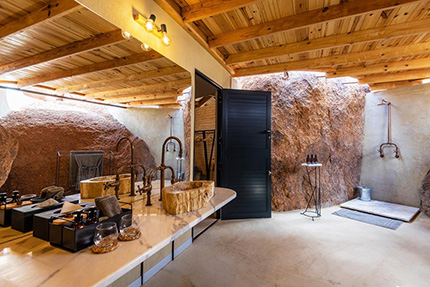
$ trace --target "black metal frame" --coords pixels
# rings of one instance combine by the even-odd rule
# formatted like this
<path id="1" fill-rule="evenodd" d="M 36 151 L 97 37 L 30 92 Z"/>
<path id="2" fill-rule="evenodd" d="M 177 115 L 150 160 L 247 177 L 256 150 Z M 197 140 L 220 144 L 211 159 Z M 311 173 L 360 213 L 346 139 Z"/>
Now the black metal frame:
<path id="1" fill-rule="evenodd" d="M 301 214 L 307 217 L 311 217 L 313 222 L 315 218 L 321 217 L 321 187 L 320 183 L 321 165 L 305 164 L 307 176 L 307 180 L 309 184 L 311 191 L 311 195 L 307 203 L 306 209 Z M 312 200 L 314 205 L 315 210 L 308 210 L 311 206 Z M 314 182 L 312 185 L 311 173 L 314 172 Z"/>
<path id="2" fill-rule="evenodd" d="M 210 168 L 212 164 L 213 152 L 214 152 L 215 144 L 216 130 L 212 129 L 214 130 L 201 130 L 195 131 L 195 135 L 200 134 L 202 134 L 203 140 L 203 144 L 205 160 L 206 176 L 206 180 L 210 180 Z M 212 141 L 212 145 L 209 159 L 208 156 L 208 150 L 207 146 L 206 135 L 209 133 L 213 134 Z"/>

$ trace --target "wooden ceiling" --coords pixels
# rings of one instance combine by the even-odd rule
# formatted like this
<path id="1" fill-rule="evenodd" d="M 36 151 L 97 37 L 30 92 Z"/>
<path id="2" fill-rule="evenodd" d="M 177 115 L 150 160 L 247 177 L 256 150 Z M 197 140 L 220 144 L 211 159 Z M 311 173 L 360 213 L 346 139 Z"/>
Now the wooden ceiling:
<path id="1" fill-rule="evenodd" d="M 350 76 L 359 79 L 360 83 L 369 84 L 372 90 L 420 84 L 423 79 L 430 78 L 430 1 L 396 0 L 328 0 L 163 0 L 154 0 L 165 10 L 223 65 L 232 72 L 233 77 L 297 70 L 324 71 L 328 77 Z"/>
<path id="2" fill-rule="evenodd" d="M 191 85 L 190 74 L 186 71 L 155 51 L 146 52 L 141 49 L 139 40 L 123 38 L 122 31 L 72 0 L 49 1 L 45 0 L 0 0 L 0 85 L 8 84 L 23 89 L 37 91 L 48 91 L 52 94 L 103 102 L 133 106 L 143 106 L 178 107 L 177 98 L 183 89 Z"/>

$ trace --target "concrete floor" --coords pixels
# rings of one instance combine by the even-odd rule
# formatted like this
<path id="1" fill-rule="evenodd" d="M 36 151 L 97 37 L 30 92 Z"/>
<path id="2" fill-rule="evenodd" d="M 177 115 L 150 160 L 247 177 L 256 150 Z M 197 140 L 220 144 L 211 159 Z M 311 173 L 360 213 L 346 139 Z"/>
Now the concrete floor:
<path id="1" fill-rule="evenodd" d="M 322 218 L 314 222 L 301 216 L 298 211 L 282 213 L 273 213 L 273 218 L 267 219 L 223 221 L 219 222 L 201 236 L 185 251 L 147 282 L 147 287 L 166 286 L 218 286 L 301 286 L 371 286 L 430 287 L 430 219 L 421 213 L 413 223 L 404 223 L 395 231 L 331 215 L 338 207 L 323 208 Z"/>

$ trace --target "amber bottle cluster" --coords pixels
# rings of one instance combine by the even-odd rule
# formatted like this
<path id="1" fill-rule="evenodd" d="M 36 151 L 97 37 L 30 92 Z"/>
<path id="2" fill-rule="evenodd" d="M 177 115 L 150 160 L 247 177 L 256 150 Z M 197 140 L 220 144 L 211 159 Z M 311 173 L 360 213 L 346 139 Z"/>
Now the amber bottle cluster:
<path id="1" fill-rule="evenodd" d="M 307 154 L 306 157 L 306 163 L 309 164 L 314 164 L 318 163 L 317 155 L 315 154 L 316 155 L 312 154 Z"/>

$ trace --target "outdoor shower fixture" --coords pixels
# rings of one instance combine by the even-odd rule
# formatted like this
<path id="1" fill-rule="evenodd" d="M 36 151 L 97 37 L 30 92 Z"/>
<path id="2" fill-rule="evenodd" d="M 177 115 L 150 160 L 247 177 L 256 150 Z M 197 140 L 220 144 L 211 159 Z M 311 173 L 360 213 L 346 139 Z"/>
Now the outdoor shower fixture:
<path id="1" fill-rule="evenodd" d="M 386 147 L 395 147 L 395 157 L 398 158 L 400 157 L 400 150 L 396 143 L 391 142 L 391 102 L 385 101 L 387 100 L 382 99 L 381 103 L 378 104 L 378 106 L 385 105 L 389 106 L 388 107 L 388 139 L 386 143 L 382 143 L 379 148 L 380 157 L 383 158 L 384 156 L 384 154 L 383 149 Z"/>

